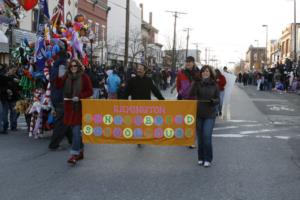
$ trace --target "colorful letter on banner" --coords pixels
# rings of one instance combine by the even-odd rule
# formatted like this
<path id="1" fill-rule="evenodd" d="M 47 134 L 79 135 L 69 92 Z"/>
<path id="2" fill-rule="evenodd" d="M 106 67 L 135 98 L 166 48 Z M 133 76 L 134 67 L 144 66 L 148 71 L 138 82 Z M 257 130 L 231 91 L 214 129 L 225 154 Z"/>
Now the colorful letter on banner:
<path id="1" fill-rule="evenodd" d="M 83 112 L 82 119 L 83 143 L 100 144 L 104 143 L 111 144 L 140 144 L 163 145 L 167 145 L 188 146 L 194 144 L 196 131 L 196 101 L 185 100 L 177 101 L 151 101 L 139 100 L 135 101 L 121 100 L 82 100 L 82 108 Z"/>

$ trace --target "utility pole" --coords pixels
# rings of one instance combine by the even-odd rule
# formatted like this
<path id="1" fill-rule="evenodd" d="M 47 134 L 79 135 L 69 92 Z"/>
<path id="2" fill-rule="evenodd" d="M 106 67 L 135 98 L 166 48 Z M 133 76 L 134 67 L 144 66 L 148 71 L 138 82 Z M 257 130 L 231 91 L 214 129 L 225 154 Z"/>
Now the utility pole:
<path id="1" fill-rule="evenodd" d="M 128 61 L 128 55 L 129 39 L 129 31 L 130 15 L 130 0 L 126 0 L 126 21 L 125 38 L 125 48 L 124 63 L 124 67 L 125 71 L 127 69 Z"/>
<path id="2" fill-rule="evenodd" d="M 191 28 L 187 28 L 183 30 L 186 31 L 187 31 L 187 35 L 186 44 L 186 54 L 185 58 L 189 57 L 188 56 L 189 40 L 189 36 L 190 30 L 193 30 Z"/>
<path id="3" fill-rule="evenodd" d="M 196 47 L 196 62 L 200 63 L 201 65 L 201 62 L 199 54 L 199 45 L 202 43 L 193 43 Z"/>
<path id="4" fill-rule="evenodd" d="M 261 26 L 266 28 L 266 43 L 265 58 L 265 66 L 269 65 L 268 64 L 268 57 L 267 52 L 268 54 L 268 48 L 267 50 L 268 46 L 268 25 L 263 25 Z"/>
<path id="5" fill-rule="evenodd" d="M 296 0 L 294 0 L 294 63 L 298 64 L 297 63 L 297 31 L 296 16 Z"/>
<path id="6" fill-rule="evenodd" d="M 174 15 L 175 20 L 174 21 L 174 29 L 173 42 L 172 57 L 172 69 L 175 70 L 176 68 L 176 31 L 177 21 L 178 15 L 183 14 L 188 14 L 186 13 L 175 11 L 167 11 L 165 12 L 173 13 Z"/>
<path id="7" fill-rule="evenodd" d="M 206 46 L 205 51 L 205 62 L 206 66 L 208 63 L 208 59 L 207 54 L 208 48 Z"/>

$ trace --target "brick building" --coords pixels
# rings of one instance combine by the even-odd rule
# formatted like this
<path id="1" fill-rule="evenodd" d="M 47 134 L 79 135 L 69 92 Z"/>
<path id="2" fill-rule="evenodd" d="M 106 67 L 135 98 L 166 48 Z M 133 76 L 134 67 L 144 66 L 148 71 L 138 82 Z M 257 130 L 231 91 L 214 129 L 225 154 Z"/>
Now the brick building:
<path id="1" fill-rule="evenodd" d="M 246 63 L 250 70 L 255 70 L 260 71 L 262 70 L 266 55 L 266 48 L 264 47 L 254 47 L 251 45 L 248 50 L 246 54 Z"/>
<path id="2" fill-rule="evenodd" d="M 105 49 L 107 38 L 107 16 L 110 9 L 107 5 L 108 0 L 79 0 L 78 3 L 78 14 L 83 14 L 86 18 L 86 22 L 90 24 L 95 34 L 90 40 L 92 44 L 91 44 L 93 55 L 93 63 L 103 64 L 106 60 L 106 47 Z"/>

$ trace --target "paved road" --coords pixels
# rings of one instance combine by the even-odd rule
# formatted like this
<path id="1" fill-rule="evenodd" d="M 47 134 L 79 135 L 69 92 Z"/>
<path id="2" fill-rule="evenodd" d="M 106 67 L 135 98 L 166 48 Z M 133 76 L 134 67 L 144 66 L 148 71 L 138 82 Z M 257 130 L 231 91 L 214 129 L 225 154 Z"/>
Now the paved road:
<path id="1" fill-rule="evenodd" d="M 86 145 L 86 158 L 75 167 L 69 167 L 66 163 L 68 145 L 64 144 L 65 150 L 53 152 L 47 150 L 48 139 L 28 139 L 26 133 L 22 131 L 4 136 L 0 134 L 0 200 L 64 199 L 87 200 L 101 199 L 144 200 L 163 199 L 210 200 L 243 200 L 272 199 L 299 200 L 300 194 L 300 140 L 299 123 L 294 119 L 299 116 L 299 101 L 288 95 L 269 94 L 256 91 L 252 87 L 246 88 L 235 87 L 231 104 L 223 119 L 218 119 L 215 127 L 213 140 L 214 148 L 214 159 L 213 166 L 207 169 L 197 165 L 196 151 L 183 147 L 160 147 L 146 146 L 140 149 L 133 145 Z M 293 111 L 280 113 L 270 109 L 269 101 L 274 100 L 276 95 L 276 104 L 288 105 Z M 170 98 L 175 96 L 167 91 L 163 94 Z"/>

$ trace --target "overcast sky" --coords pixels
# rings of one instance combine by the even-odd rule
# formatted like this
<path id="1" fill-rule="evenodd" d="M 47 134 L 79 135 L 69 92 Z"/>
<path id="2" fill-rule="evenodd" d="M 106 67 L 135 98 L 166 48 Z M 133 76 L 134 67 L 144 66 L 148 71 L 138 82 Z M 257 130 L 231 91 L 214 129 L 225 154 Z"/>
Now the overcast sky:
<path id="1" fill-rule="evenodd" d="M 175 10 L 188 13 L 187 15 L 181 15 L 178 21 L 178 39 L 184 42 L 183 46 L 185 47 L 186 32 L 181 31 L 185 28 L 189 27 L 193 29 L 190 34 L 190 48 L 196 48 L 192 43 L 201 43 L 200 48 L 202 51 L 202 59 L 204 56 L 204 48 L 209 46 L 212 50 L 212 55 L 216 55 L 220 61 L 220 65 L 225 65 L 229 62 L 235 62 L 242 58 L 245 59 L 245 54 L 250 44 L 257 46 L 255 40 L 259 40 L 259 46 L 265 46 L 266 36 L 266 29 L 261 25 L 266 24 L 269 26 L 269 39 L 279 39 L 281 32 L 288 24 L 293 22 L 294 17 L 293 8 L 293 0 L 134 0 L 138 3 L 144 3 L 144 20 L 148 21 L 148 12 L 153 11 L 153 25 L 159 29 L 159 43 L 166 44 L 168 40 L 173 39 L 173 28 L 174 18 L 171 13 L 164 12 L 167 10 Z M 300 16 L 300 12 L 298 12 L 297 21 L 299 23 Z M 300 0 L 297 6 L 297 12 L 300 8 Z"/>

